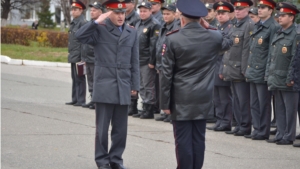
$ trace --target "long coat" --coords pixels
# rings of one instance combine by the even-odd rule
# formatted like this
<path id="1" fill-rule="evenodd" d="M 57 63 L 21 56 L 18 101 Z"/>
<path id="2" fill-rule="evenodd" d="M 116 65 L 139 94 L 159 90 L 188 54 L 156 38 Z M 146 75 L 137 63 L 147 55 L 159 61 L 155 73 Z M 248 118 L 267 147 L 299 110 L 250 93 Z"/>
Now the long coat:
<path id="1" fill-rule="evenodd" d="M 224 80 L 220 79 L 219 74 L 222 74 L 223 66 L 222 60 L 223 60 L 224 51 L 223 51 L 219 53 L 216 64 L 215 73 L 215 77 L 214 82 L 215 80 L 215 86 L 230 86 L 230 82 L 226 81 L 222 81 Z M 228 37 L 230 37 L 227 40 L 230 41 L 229 46 L 227 42 L 226 44 L 224 39 L 222 45 L 222 50 L 224 46 L 224 48 L 229 49 L 232 45 L 232 40 L 230 39 L 231 33 L 232 35 L 232 26 L 231 21 L 228 21 L 222 25 L 220 25 L 218 26 L 218 30 L 222 31 L 222 33 Z"/>
<path id="2" fill-rule="evenodd" d="M 94 102 L 114 104 L 126 105 L 130 105 L 131 101 L 131 90 L 139 91 L 139 64 L 138 41 L 137 33 L 135 29 L 130 27 L 126 24 L 123 24 L 123 29 L 122 33 L 108 18 L 104 22 L 98 25 L 92 21 L 83 26 L 80 30 L 77 31 L 76 36 L 82 43 L 93 45 L 95 53 L 95 69 L 92 101 Z"/>
<path id="3" fill-rule="evenodd" d="M 222 36 L 220 32 L 213 30 L 208 30 L 201 27 L 199 23 L 191 22 L 177 32 L 172 33 L 166 37 L 166 42 L 164 45 L 165 52 L 162 58 L 162 63 L 163 67 L 162 71 L 161 88 L 161 98 L 160 100 L 162 109 L 171 109 L 171 120 L 193 120 L 206 119 L 210 111 L 213 111 L 213 97 L 215 64 L 218 54 L 222 47 Z"/>
<path id="4" fill-rule="evenodd" d="M 223 61 L 224 65 L 223 66 L 223 71 L 222 73 L 225 81 L 245 81 L 245 77 L 244 76 L 247 66 L 250 48 L 249 43 L 250 45 L 250 35 L 251 35 L 254 28 L 254 24 L 252 20 L 251 20 L 249 16 L 246 16 L 245 18 L 235 24 L 233 28 L 233 32 L 231 36 L 233 43 L 232 47 L 224 54 Z"/>
<path id="5" fill-rule="evenodd" d="M 251 36 L 250 41 L 250 53 L 248 61 L 248 64 L 245 75 L 246 79 L 247 82 L 260 83 L 266 83 L 264 80 L 267 61 L 269 53 L 269 49 L 271 49 L 271 45 L 273 37 L 280 27 L 278 23 L 275 21 L 273 17 L 271 17 L 262 24 L 259 22 L 255 24 L 254 30 Z"/>
<path id="6" fill-rule="evenodd" d="M 272 46 L 270 50 L 270 55 L 268 59 L 266 71 L 266 78 L 269 90 L 297 91 L 297 89 L 292 86 L 291 87 L 287 86 L 287 83 L 291 83 L 292 80 L 298 83 L 297 77 L 295 73 L 300 65 L 295 66 L 296 61 L 297 62 L 299 55 L 296 55 L 296 51 L 297 45 L 300 41 L 300 34 L 297 33 L 295 24 L 290 26 L 290 27 L 284 30 L 280 29 L 275 35 L 272 41 Z M 298 84 L 295 85 L 298 86 Z"/>
<path id="7" fill-rule="evenodd" d="M 85 19 L 84 15 L 82 15 L 78 17 L 72 20 L 72 21 L 70 24 L 69 36 L 68 41 L 68 53 L 69 51 L 68 58 L 68 62 L 71 63 L 76 63 L 84 60 L 86 53 L 86 49 L 85 45 L 81 44 L 75 36 L 75 33 L 87 22 Z"/>

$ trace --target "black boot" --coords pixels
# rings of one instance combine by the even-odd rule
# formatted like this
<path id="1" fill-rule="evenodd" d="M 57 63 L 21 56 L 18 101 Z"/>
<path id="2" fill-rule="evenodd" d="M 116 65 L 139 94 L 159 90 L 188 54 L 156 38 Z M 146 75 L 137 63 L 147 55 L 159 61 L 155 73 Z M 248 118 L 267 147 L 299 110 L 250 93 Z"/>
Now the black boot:
<path id="1" fill-rule="evenodd" d="M 86 104 L 82 104 L 83 109 L 84 108 L 88 108 L 92 105 L 94 104 L 91 100 L 90 102 Z"/>
<path id="2" fill-rule="evenodd" d="M 145 105 L 145 111 L 146 109 L 145 113 L 141 114 L 140 119 L 153 119 L 154 118 L 154 114 L 153 109 L 154 111 L 154 105 L 146 104 Z"/>
<path id="3" fill-rule="evenodd" d="M 131 99 L 131 103 L 128 114 L 130 116 L 134 114 L 138 114 L 137 103 L 137 99 Z"/>
<path id="4" fill-rule="evenodd" d="M 163 120 L 165 121 L 163 122 L 171 122 L 171 115 L 167 115 L 167 118 Z"/>
<path id="5" fill-rule="evenodd" d="M 161 114 L 161 116 L 154 119 L 157 121 L 164 121 L 168 116 L 168 115 L 164 113 L 165 114 Z"/>
<path id="6" fill-rule="evenodd" d="M 146 112 L 145 108 L 145 104 L 143 102 L 143 107 L 142 105 L 143 110 L 138 110 L 138 112 L 137 113 L 132 115 L 132 117 L 137 118 L 139 118 L 141 115 L 142 114 Z"/>

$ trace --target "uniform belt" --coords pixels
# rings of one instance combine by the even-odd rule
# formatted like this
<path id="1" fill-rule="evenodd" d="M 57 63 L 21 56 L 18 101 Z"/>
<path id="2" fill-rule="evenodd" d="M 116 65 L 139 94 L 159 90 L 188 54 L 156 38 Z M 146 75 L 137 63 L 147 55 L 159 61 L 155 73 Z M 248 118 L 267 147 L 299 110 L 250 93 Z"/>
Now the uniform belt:
<path id="1" fill-rule="evenodd" d="M 99 63 L 96 65 L 103 67 L 113 68 L 126 69 L 130 69 L 131 68 L 131 64 L 125 64 L 111 63 Z"/>

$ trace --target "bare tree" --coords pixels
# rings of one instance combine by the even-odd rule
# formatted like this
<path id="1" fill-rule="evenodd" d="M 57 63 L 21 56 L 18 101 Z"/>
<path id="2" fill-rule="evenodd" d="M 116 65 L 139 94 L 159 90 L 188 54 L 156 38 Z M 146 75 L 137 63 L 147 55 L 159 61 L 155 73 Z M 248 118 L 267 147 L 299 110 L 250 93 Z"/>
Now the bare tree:
<path id="1" fill-rule="evenodd" d="M 2 26 L 6 26 L 7 21 L 8 17 L 9 14 L 11 10 L 19 10 L 21 13 L 25 11 L 26 8 L 24 8 L 26 5 L 27 9 L 32 7 L 32 5 L 40 1 L 38 0 L 1 0 L 1 4 L 2 10 L 1 14 Z"/>

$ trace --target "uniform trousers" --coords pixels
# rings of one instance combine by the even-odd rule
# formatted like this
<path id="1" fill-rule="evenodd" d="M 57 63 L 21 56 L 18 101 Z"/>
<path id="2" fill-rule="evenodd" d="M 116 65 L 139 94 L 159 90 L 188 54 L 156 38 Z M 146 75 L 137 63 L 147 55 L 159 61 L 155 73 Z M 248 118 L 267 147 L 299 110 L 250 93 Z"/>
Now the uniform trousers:
<path id="1" fill-rule="evenodd" d="M 254 130 L 252 131 L 252 135 L 254 136 L 258 136 L 265 137 L 267 140 L 269 137 L 270 130 L 271 112 L 271 93 L 272 92 L 268 91 L 268 87 L 267 84 L 261 83 L 250 83 L 250 103 L 252 119 L 252 123 Z"/>
<path id="2" fill-rule="evenodd" d="M 86 77 L 84 76 L 78 76 L 76 70 L 76 65 L 75 63 L 71 63 L 71 68 L 72 86 L 72 102 L 78 103 L 80 104 L 84 104 L 86 100 L 85 101 L 86 95 Z"/>
<path id="3" fill-rule="evenodd" d="M 250 84 L 246 82 L 242 81 L 243 82 L 234 82 L 233 80 L 232 84 L 233 104 L 233 109 L 234 115 L 236 119 L 237 123 L 236 130 L 248 133 L 252 132 L 251 131 L 251 121 L 250 102 Z"/>
<path id="4" fill-rule="evenodd" d="M 206 120 L 199 120 L 179 121 L 173 120 L 173 129 L 175 141 L 175 148 L 177 163 L 177 169 L 201 169 L 203 165 L 204 160 L 205 142 Z"/>
<path id="5" fill-rule="evenodd" d="M 93 90 L 94 74 L 94 63 L 87 63 L 86 61 L 86 72 L 88 85 L 88 89 L 91 95 L 92 95 Z"/>
<path id="6" fill-rule="evenodd" d="M 293 141 L 295 140 L 296 130 L 296 123 L 297 117 L 296 119 L 298 106 L 299 93 L 297 92 L 276 90 L 275 92 L 274 90 L 276 114 L 277 132 L 274 139 L 278 140 L 285 139 L 283 140 Z"/>
<path id="7" fill-rule="evenodd" d="M 140 66 L 140 95 L 143 101 L 143 103 L 148 104 L 155 105 L 156 103 L 156 90 L 155 85 L 156 73 L 156 69 L 152 69 L 147 65 L 142 65 L 144 66 Z"/>
<path id="8" fill-rule="evenodd" d="M 217 118 L 216 127 L 226 127 L 231 128 L 232 112 L 233 112 L 232 107 L 232 95 L 231 91 L 230 86 L 215 86 L 214 89 L 214 104 L 216 116 Z"/>
<path id="9" fill-rule="evenodd" d="M 114 163 L 123 164 L 122 155 L 125 149 L 126 145 L 127 132 L 128 116 L 127 114 L 129 107 L 128 105 L 122 105 L 102 103 L 96 103 L 96 125 L 95 148 L 95 161 L 98 167 L 110 163 Z M 111 132 L 111 146 L 109 151 L 108 149 L 108 132 L 110 123 L 112 127 Z"/>

